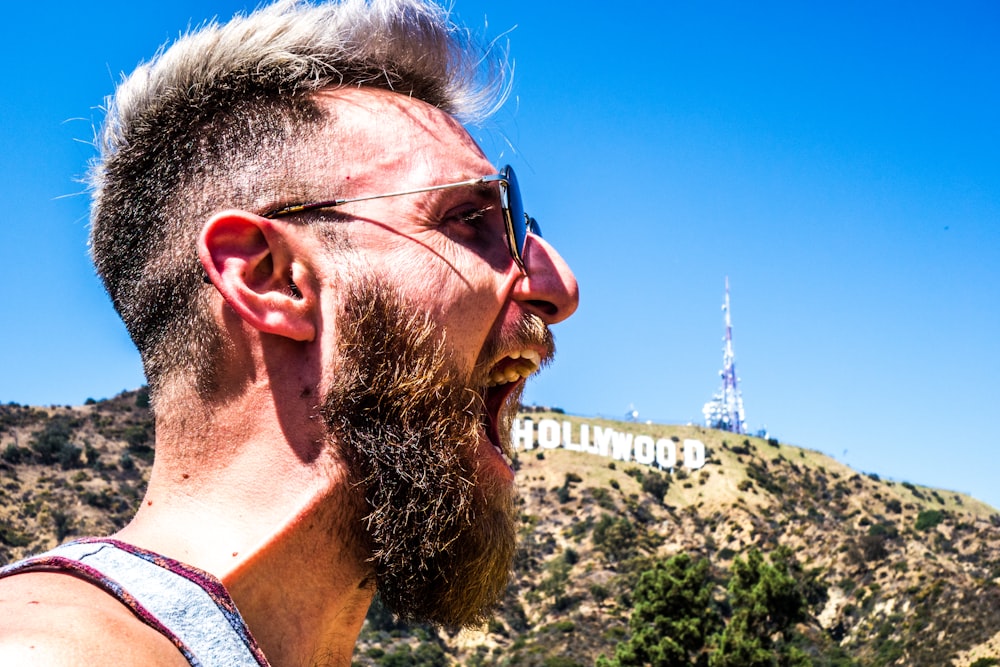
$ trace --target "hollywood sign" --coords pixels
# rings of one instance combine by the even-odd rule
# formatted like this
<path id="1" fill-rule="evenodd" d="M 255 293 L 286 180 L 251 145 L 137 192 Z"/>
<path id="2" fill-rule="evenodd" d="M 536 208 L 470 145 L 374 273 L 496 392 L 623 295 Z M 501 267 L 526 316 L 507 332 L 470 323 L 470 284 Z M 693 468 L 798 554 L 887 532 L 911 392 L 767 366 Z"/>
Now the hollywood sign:
<path id="1" fill-rule="evenodd" d="M 540 419 L 536 426 L 532 419 L 515 419 L 512 430 L 513 448 L 518 451 L 535 449 L 536 445 L 542 449 L 553 449 L 559 447 L 569 450 L 589 453 L 621 461 L 632 461 L 670 471 L 678 465 L 677 442 L 665 438 L 655 439 L 651 436 L 620 432 L 611 428 L 582 423 L 577 426 L 576 439 L 574 440 L 573 425 L 567 421 L 559 422 L 553 419 Z M 697 470 L 705 466 L 705 446 L 700 440 L 684 439 L 682 447 L 683 466 L 690 470 Z"/>

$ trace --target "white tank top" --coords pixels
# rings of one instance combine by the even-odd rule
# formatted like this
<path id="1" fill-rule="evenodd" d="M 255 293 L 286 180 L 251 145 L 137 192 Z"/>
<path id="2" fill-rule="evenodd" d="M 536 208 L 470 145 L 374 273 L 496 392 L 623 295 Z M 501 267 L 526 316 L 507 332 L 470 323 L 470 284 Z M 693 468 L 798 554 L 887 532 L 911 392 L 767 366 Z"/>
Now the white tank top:
<path id="1" fill-rule="evenodd" d="M 42 554 L 12 564 L 0 569 L 0 577 L 31 571 L 67 572 L 93 583 L 118 599 L 140 619 L 170 639 L 193 667 L 268 667 L 268 663 L 220 580 L 204 571 L 116 540 L 88 538 L 63 545 Z"/>

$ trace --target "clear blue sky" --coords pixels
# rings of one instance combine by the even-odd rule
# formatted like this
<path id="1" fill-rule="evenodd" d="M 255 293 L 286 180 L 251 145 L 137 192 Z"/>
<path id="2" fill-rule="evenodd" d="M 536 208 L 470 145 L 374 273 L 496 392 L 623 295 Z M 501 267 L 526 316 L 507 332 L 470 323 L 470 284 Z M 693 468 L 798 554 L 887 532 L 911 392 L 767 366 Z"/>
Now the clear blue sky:
<path id="1" fill-rule="evenodd" d="M 606 3 L 454 0 L 458 16 L 494 36 L 507 30 L 516 66 L 514 97 L 492 126 L 478 133 L 492 158 L 517 167 L 529 210 L 578 273 L 582 302 L 576 317 L 556 329 L 560 355 L 552 369 L 531 384 L 525 399 L 580 414 L 622 417 L 632 404 L 643 419 L 682 423 L 700 419 L 700 408 L 717 388 L 722 355 L 721 303 L 725 276 L 730 276 L 736 357 L 750 427 L 767 429 L 784 441 L 829 453 L 856 468 L 896 479 L 966 491 L 1000 508 L 999 360 L 995 340 L 1000 328 L 1000 9 L 996 2 L 623 2 Z M 8 282 L 0 294 L 0 402 L 77 404 L 141 385 L 141 364 L 93 274 L 86 252 L 87 200 L 76 180 L 84 171 L 100 103 L 118 77 L 190 24 L 253 7 L 253 3 L 224 0 L 143 3 L 96 0 L 88 3 L 17 3 L 8 11 L 0 41 L 7 79 L 0 97 L 3 125 L 0 158 L 0 240 Z"/>

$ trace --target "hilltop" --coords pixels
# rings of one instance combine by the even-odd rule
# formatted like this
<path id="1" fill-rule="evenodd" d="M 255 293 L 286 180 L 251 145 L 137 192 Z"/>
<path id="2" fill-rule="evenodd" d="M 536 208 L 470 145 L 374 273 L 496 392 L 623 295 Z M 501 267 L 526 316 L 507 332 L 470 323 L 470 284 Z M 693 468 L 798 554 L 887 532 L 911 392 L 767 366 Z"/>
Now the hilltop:
<path id="1" fill-rule="evenodd" d="M 645 425 L 533 412 L 530 419 L 592 425 L 679 444 L 694 439 L 704 444 L 705 465 L 693 471 L 680 464 L 671 471 L 560 447 L 521 449 L 515 461 L 522 493 L 522 541 L 510 590 L 494 619 L 482 630 L 457 633 L 426 627 L 400 626 L 376 604 L 354 655 L 357 665 L 590 665 L 628 636 L 632 596 L 640 572 L 679 552 L 708 558 L 719 580 L 735 559 L 755 547 L 766 553 L 788 546 L 800 566 L 798 575 L 809 589 L 809 618 L 799 629 L 815 665 L 988 665 L 1000 647 L 1000 513 L 969 496 L 861 474 L 822 454 L 778 442 L 691 426 Z M 0 563 L 77 536 L 112 531 L 125 522 L 142 495 L 154 446 L 147 396 L 141 390 L 76 408 L 0 405 Z"/>

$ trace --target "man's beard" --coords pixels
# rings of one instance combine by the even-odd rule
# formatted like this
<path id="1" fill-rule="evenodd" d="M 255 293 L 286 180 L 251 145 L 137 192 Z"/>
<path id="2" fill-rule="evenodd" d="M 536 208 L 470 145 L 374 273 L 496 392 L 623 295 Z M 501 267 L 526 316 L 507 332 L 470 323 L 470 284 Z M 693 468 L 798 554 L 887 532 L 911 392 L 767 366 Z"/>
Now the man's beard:
<path id="1" fill-rule="evenodd" d="M 477 369 L 467 381 L 449 358 L 443 338 L 428 317 L 382 283 L 360 280 L 348 291 L 338 326 L 340 355 L 332 388 L 324 398 L 323 417 L 353 484 L 364 492 L 365 507 L 357 513 L 362 528 L 355 535 L 369 559 L 381 601 L 401 619 L 427 621 L 453 627 L 469 626 L 486 620 L 506 588 L 516 547 L 516 492 L 507 481 L 480 473 L 477 451 L 484 428 L 483 388 L 487 369 Z M 541 321 L 528 315 L 517 332 L 493 344 L 519 349 L 528 344 L 551 347 L 551 337 Z M 520 389 L 507 399 L 496 428 L 509 455 L 510 428 L 520 399 Z"/>

